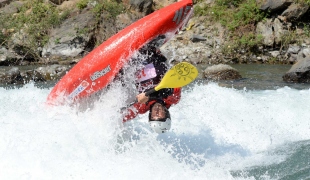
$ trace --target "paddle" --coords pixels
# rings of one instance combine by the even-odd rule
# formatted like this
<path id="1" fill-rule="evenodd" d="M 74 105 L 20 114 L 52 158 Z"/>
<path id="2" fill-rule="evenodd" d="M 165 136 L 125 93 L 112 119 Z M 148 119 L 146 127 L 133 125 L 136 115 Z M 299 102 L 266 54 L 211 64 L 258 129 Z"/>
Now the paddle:
<path id="1" fill-rule="evenodd" d="M 185 62 L 181 62 L 172 67 L 171 69 L 167 71 L 161 81 L 155 88 L 149 90 L 144 94 L 147 96 L 153 93 L 154 92 L 161 90 L 159 89 L 170 88 L 175 88 L 182 87 L 190 83 L 197 77 L 198 73 L 198 71 L 196 67 L 189 63 Z"/>
<path id="2" fill-rule="evenodd" d="M 196 67 L 189 63 L 185 62 L 182 62 L 175 65 L 169 70 L 167 71 L 161 81 L 155 88 L 149 90 L 144 94 L 147 96 L 155 92 L 165 88 L 175 88 L 182 87 L 192 82 L 198 75 L 198 71 Z M 131 106 L 137 102 L 138 101 L 135 101 L 126 106 L 128 107 L 127 108 Z M 125 109 L 126 107 L 124 107 L 120 109 Z"/>

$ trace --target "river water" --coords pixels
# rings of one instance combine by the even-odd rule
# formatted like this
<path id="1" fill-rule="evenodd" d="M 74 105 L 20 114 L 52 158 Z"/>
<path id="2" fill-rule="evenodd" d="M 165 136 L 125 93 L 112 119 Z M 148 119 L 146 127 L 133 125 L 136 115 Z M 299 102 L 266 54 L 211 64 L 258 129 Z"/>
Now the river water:
<path id="1" fill-rule="evenodd" d="M 4 86 L 0 87 L 0 179 L 187 179 L 310 179 L 310 88 L 309 84 L 291 84 L 282 82 L 282 75 L 291 67 L 286 65 L 233 65 L 243 76 L 243 80 L 220 82 L 209 82 L 199 79 L 184 89 L 180 103 L 170 109 L 173 123 L 171 132 L 159 135 L 150 131 L 147 122 L 147 115 L 142 115 L 130 122 L 122 124 L 120 114 L 116 111 L 125 105 L 125 99 L 127 95 L 125 89 L 117 83 L 113 84 L 110 89 L 96 95 L 96 100 L 71 106 L 67 105 L 51 107 L 45 105 L 46 98 L 55 82 L 47 84 L 37 84 L 31 83 L 15 88 Z"/>

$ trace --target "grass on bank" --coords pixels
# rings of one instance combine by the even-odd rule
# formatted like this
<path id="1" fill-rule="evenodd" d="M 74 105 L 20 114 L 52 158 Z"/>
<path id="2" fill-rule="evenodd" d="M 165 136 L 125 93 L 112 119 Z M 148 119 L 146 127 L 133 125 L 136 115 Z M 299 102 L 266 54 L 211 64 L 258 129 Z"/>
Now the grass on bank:
<path id="1" fill-rule="evenodd" d="M 255 28 L 258 22 L 262 21 L 267 18 L 269 18 L 268 12 L 264 12 L 259 9 L 260 5 L 254 0 L 215 0 L 212 5 L 196 5 L 194 11 L 196 16 L 208 16 L 208 20 L 214 23 L 218 22 L 224 27 L 228 30 L 226 38 L 226 43 L 222 49 L 222 53 L 227 55 L 231 55 L 238 51 L 243 50 L 253 52 L 257 51 L 257 47 L 262 46 L 263 36 L 255 33 Z M 300 43 L 298 39 L 303 39 L 296 34 L 296 28 L 292 27 L 294 28 L 288 30 L 281 38 L 281 44 L 277 46 L 279 46 L 280 50 L 287 48 L 289 44 L 294 43 Z M 298 24 L 303 28 L 303 36 L 310 37 L 310 30 L 309 26 L 305 23 Z M 310 0 L 294 0 L 295 3 L 304 4 L 310 5 Z M 205 2 L 202 0 L 196 0 L 196 3 Z"/>
<path id="2" fill-rule="evenodd" d="M 240 49 L 244 49 L 249 51 L 253 49 L 262 44 L 262 35 L 255 35 L 255 25 L 260 21 L 264 19 L 268 15 L 265 13 L 260 11 L 258 6 L 255 0 L 215 0 L 215 3 L 211 6 L 207 5 L 199 6 L 195 6 L 194 12 L 196 16 L 207 16 L 210 18 L 208 20 L 212 22 L 219 22 L 224 27 L 228 30 L 227 41 L 223 48 L 222 52 L 225 54 L 230 54 L 235 52 Z"/>
<path id="3" fill-rule="evenodd" d="M 89 3 L 93 5 L 93 7 L 92 12 L 95 13 L 98 18 L 100 17 L 102 11 L 105 11 L 109 13 L 112 18 L 116 18 L 115 17 L 123 12 L 125 8 L 121 2 L 116 0 L 100 0 L 96 1 L 90 0 L 79 0 L 77 4 L 77 8 L 81 10 L 85 8 L 86 8 Z"/>
<path id="4" fill-rule="evenodd" d="M 43 0 L 30 0 L 28 1 L 23 1 L 23 5 L 18 8 L 18 12 L 13 14 L 0 14 L 0 45 L 8 47 L 11 43 L 13 35 L 15 39 L 19 39 L 19 44 L 20 52 L 23 52 L 23 54 L 31 54 L 33 59 L 40 59 L 40 50 L 49 40 L 49 34 L 51 29 L 59 26 L 63 21 L 69 17 L 73 10 L 74 9 L 60 10 L 53 4 L 47 2 Z M 124 10 L 123 4 L 115 0 L 79 0 L 76 5 L 77 9 L 82 10 L 90 5 L 92 12 L 96 15 L 98 22 L 102 11 L 107 11 L 113 19 Z"/>
<path id="5" fill-rule="evenodd" d="M 310 0 L 294 0 L 295 3 L 303 4 L 307 4 L 310 5 Z"/>
<path id="6" fill-rule="evenodd" d="M 32 58 L 40 58 L 40 52 L 38 51 L 38 47 L 43 47 L 47 43 L 49 38 L 48 36 L 50 29 L 60 25 L 62 21 L 68 17 L 69 13 L 68 11 L 62 12 L 56 9 L 56 7 L 51 4 L 42 2 L 44 0 L 32 0 L 30 1 L 25 1 L 23 5 L 19 8 L 18 13 L 12 14 L 1 14 L 0 19 L 0 25 L 2 30 L 0 33 L 0 40 L 1 46 L 9 46 L 9 45 L 13 35 L 15 40 L 19 41 L 18 42 L 18 47 L 20 50 L 21 54 L 30 54 Z"/>

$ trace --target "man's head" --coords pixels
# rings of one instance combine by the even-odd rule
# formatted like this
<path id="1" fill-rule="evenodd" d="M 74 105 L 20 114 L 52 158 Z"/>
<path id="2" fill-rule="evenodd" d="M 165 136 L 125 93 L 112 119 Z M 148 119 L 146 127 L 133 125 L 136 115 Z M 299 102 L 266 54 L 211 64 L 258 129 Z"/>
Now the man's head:
<path id="1" fill-rule="evenodd" d="M 162 104 L 158 102 L 156 102 L 151 106 L 149 114 L 149 122 L 150 126 L 155 132 L 160 133 L 164 133 L 169 130 L 170 130 L 171 126 L 171 121 L 170 114 L 167 108 Z"/>

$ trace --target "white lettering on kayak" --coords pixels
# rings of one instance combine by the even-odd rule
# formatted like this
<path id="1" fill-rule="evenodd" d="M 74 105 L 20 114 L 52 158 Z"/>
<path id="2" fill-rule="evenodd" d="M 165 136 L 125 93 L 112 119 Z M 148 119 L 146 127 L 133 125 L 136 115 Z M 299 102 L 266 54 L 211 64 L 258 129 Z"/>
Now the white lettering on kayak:
<path id="1" fill-rule="evenodd" d="M 69 99 L 71 100 L 76 97 L 76 96 L 82 92 L 88 87 L 89 83 L 88 82 L 84 80 L 83 82 L 82 80 L 82 83 L 69 95 Z"/>
<path id="2" fill-rule="evenodd" d="M 90 78 L 93 82 L 94 81 L 99 78 L 103 76 L 112 70 L 111 69 L 110 65 L 107 66 L 107 67 L 100 71 L 96 71 L 92 76 L 91 74 Z"/>

